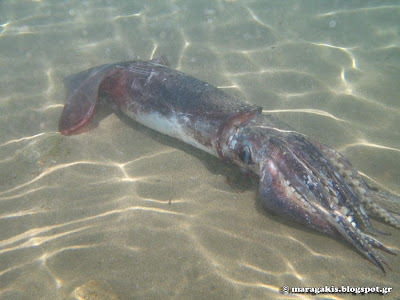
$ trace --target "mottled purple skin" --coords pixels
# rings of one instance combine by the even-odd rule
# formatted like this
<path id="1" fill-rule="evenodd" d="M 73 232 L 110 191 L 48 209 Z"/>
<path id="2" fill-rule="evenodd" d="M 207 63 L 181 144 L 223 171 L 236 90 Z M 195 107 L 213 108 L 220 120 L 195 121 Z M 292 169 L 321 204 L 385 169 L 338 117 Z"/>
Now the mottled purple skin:
<path id="1" fill-rule="evenodd" d="M 141 61 L 123 62 L 99 66 L 65 78 L 67 98 L 59 123 L 59 131 L 65 135 L 77 134 L 97 126 L 101 119 L 113 111 L 104 111 L 98 99 L 100 94 L 107 94 L 111 106 L 146 126 L 186 142 L 224 160 L 233 162 L 252 171 L 260 176 L 260 184 L 259 188 L 261 201 L 265 208 L 325 233 L 344 237 L 384 272 L 384 264 L 390 268 L 388 263 L 373 248 L 378 248 L 394 255 L 394 253 L 374 238 L 360 230 L 374 232 L 367 215 L 359 198 L 364 194 L 359 192 L 359 186 L 354 187 L 342 177 L 343 172 L 362 182 L 362 191 L 369 188 L 348 161 L 328 147 L 292 130 L 289 126 L 270 116 L 262 115 L 262 109 L 238 99 L 205 82 L 168 67 L 163 58 L 147 62 Z"/>
<path id="2" fill-rule="evenodd" d="M 73 81 L 72 88 L 66 87 L 67 90 L 75 91 L 67 94 L 67 100 L 59 124 L 59 130 L 62 134 L 69 135 L 84 131 L 99 124 L 90 124 L 93 117 L 99 92 L 109 94 L 112 98 L 113 103 L 121 111 L 135 119 L 138 114 L 145 116 L 155 112 L 166 119 L 174 117 L 183 125 L 188 135 L 192 136 L 200 143 L 208 147 L 213 143 L 217 143 L 219 130 L 226 123 L 236 116 L 242 121 L 254 113 L 261 114 L 261 108 L 244 102 L 225 93 L 212 85 L 158 63 L 136 61 L 132 62 L 124 62 L 101 66 L 79 73 L 74 77 L 66 77 L 67 82 Z M 85 77 L 87 77 L 83 84 L 75 84 Z"/>

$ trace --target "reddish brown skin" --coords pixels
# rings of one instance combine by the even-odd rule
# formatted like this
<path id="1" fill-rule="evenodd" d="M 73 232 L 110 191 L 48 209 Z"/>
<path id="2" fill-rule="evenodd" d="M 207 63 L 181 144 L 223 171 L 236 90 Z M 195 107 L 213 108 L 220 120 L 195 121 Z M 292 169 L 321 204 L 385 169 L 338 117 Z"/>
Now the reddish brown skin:
<path id="1" fill-rule="evenodd" d="M 328 159 L 336 159 L 354 173 L 354 177 L 359 175 L 346 159 L 340 158 L 330 148 L 296 132 L 287 125 L 270 116 L 262 115 L 262 108 L 242 101 L 205 82 L 168 67 L 162 59 L 147 62 L 139 61 L 114 63 L 93 68 L 65 78 L 67 98 L 59 123 L 59 131 L 65 135 L 77 134 L 96 127 L 103 118 L 112 113 L 110 106 L 151 128 L 164 132 L 162 127 L 149 118 L 163 119 L 168 124 L 175 124 L 174 130 L 181 130 L 176 135 L 166 130 L 165 133 L 183 140 L 189 138 L 187 142 L 227 161 L 231 161 L 260 175 L 260 184 L 259 188 L 261 201 L 265 208 L 320 231 L 345 238 L 385 273 L 384 265 L 389 266 L 387 262 L 375 252 L 374 247 L 392 254 L 394 253 L 382 244 L 357 230 L 360 223 L 369 231 L 373 231 L 368 219 L 355 192 L 339 174 L 339 171 Z M 348 208 L 349 214 L 344 216 L 339 208 Z M 294 188 L 298 194 L 303 197 L 299 200 L 293 193 Z M 106 96 L 104 101 L 99 95 Z M 347 217 L 355 219 L 350 222 Z M 332 190 L 336 196 L 331 195 Z M 286 186 L 290 183 L 290 189 Z"/>

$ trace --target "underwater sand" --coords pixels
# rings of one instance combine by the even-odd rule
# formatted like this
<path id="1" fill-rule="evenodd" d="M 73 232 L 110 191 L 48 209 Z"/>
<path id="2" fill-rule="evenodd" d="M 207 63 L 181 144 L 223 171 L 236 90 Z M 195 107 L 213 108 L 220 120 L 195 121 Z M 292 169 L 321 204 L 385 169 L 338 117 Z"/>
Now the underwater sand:
<path id="1" fill-rule="evenodd" d="M 398 256 L 385 255 L 394 269 L 385 275 L 349 244 L 270 214 L 260 207 L 257 186 L 248 178 L 241 178 L 238 170 L 205 153 L 132 122 L 123 122 L 113 115 L 104 120 L 97 129 L 68 138 L 56 132 L 65 97 L 63 78 L 68 75 L 103 63 L 167 56 L 172 67 L 206 81 L 257 105 L 304 133 L 343 153 L 362 174 L 395 193 L 400 194 L 400 4 L 396 1 L 347 2 L 291 1 L 9 1 L 0 2 L 0 299 L 7 299 L 290 299 L 301 298 L 330 299 L 355 299 L 352 294 L 281 294 L 281 287 L 351 286 L 356 287 L 393 287 L 388 299 L 400 298 L 400 264 Z M 377 237 L 386 245 L 400 249 L 400 231 L 373 220 L 376 229 L 392 234 Z M 368 294 L 362 299 L 375 299 L 377 294 Z"/>

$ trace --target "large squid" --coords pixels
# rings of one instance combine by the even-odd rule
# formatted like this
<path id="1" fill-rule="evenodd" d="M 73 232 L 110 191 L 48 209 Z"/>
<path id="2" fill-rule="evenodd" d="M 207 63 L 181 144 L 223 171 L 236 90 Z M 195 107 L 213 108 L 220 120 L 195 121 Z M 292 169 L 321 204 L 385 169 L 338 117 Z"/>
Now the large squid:
<path id="1" fill-rule="evenodd" d="M 395 254 L 392 250 L 381 243 L 375 237 L 379 232 L 373 229 L 366 211 L 385 220 L 396 228 L 400 228 L 400 222 L 397 214 L 389 212 L 378 204 L 382 200 L 389 200 L 399 204 L 400 197 L 370 187 L 346 158 L 334 150 L 302 134 L 298 133 L 282 122 L 268 115 L 262 114 L 262 108 L 242 101 L 205 82 L 170 68 L 163 57 L 149 61 L 131 61 L 103 65 L 69 76 L 65 80 L 67 97 L 59 123 L 59 131 L 65 135 L 77 134 L 96 127 L 102 119 L 115 109 L 148 127 L 162 133 L 178 139 L 228 162 L 234 162 L 243 168 L 251 170 L 260 177 L 259 191 L 262 204 L 265 209 L 272 211 L 325 233 L 342 237 L 349 242 L 385 273 L 386 267 L 390 269 L 389 263 L 376 249 Z"/>

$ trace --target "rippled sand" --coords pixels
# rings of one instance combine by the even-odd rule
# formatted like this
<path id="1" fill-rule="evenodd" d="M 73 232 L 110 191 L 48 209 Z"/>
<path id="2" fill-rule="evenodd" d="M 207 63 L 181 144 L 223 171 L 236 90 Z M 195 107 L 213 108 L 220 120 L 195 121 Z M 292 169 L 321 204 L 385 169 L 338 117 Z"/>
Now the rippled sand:
<path id="1" fill-rule="evenodd" d="M 300 287 L 339 286 L 370 287 L 392 287 L 391 299 L 400 297 L 400 263 L 398 257 L 386 255 L 393 268 L 386 275 L 345 242 L 326 236 L 263 211 L 259 203 L 257 187 L 249 178 L 240 179 L 238 170 L 198 150 L 129 121 L 122 122 L 114 115 L 104 120 L 97 129 L 72 137 L 61 136 L 56 130 L 64 99 L 63 79 L 66 75 L 109 62 L 153 58 L 164 53 L 175 68 L 211 83 L 250 102 L 260 105 L 295 128 L 340 151 L 366 176 L 395 193 L 400 194 L 400 30 L 398 1 L 361 2 L 356 5 L 346 1 L 322 3 L 317 1 L 219 1 L 119 1 L 106 5 L 99 1 L 31 1 L 3 1 L 0 5 L 0 179 L 0 299 L 97 299 L 166 298 L 191 299 L 288 298 L 355 299 L 351 294 L 281 294 L 281 286 Z M 378 238 L 387 245 L 400 249 L 400 231 L 373 220 L 375 228 L 392 234 Z M 233 183 L 233 177 L 245 184 Z M 372 294 L 362 299 L 376 299 Z"/>

